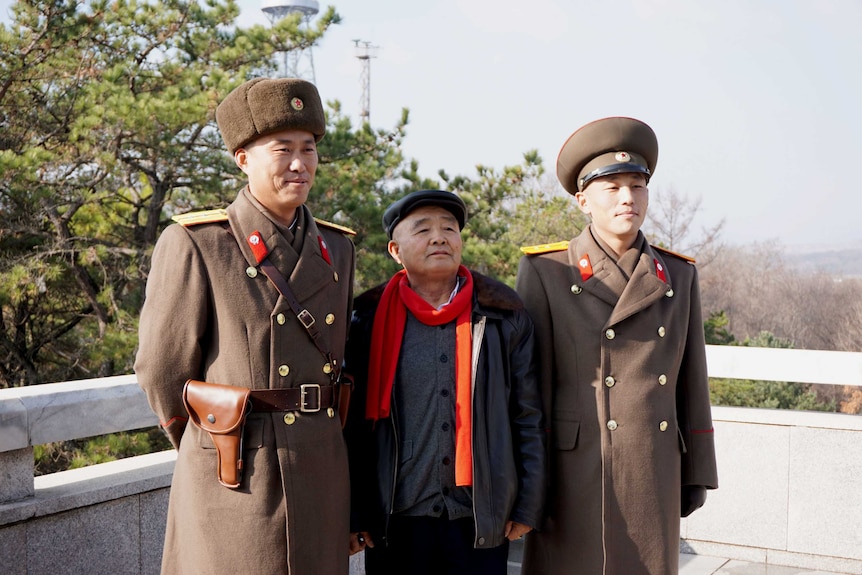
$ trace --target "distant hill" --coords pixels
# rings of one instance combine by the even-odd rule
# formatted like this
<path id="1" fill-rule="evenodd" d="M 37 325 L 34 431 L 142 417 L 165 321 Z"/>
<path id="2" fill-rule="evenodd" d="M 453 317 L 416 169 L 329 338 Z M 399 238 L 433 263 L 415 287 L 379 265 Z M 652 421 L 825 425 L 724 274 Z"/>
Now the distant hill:
<path id="1" fill-rule="evenodd" d="M 799 269 L 828 273 L 832 275 L 844 277 L 855 277 L 862 278 L 862 245 L 855 245 L 848 246 L 795 246 L 785 248 L 785 255 L 787 263 Z"/>

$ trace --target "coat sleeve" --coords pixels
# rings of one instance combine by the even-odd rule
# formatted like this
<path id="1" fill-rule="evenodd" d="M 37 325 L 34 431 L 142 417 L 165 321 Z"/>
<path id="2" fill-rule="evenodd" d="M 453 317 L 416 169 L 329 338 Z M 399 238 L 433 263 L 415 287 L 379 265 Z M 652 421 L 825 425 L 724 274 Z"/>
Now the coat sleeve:
<path id="1" fill-rule="evenodd" d="M 545 289 L 541 278 L 535 268 L 531 256 L 523 256 L 520 261 L 515 288 L 522 300 L 534 326 L 534 341 L 536 370 L 544 418 L 544 422 L 547 446 L 553 445 L 550 441 L 550 431 L 553 414 L 553 379 L 554 369 L 552 325 L 550 309 Z"/>
<path id="2" fill-rule="evenodd" d="M 698 485 L 713 489 L 718 488 L 713 425 L 711 415 L 704 333 L 698 281 L 696 268 L 690 266 L 694 273 L 690 293 L 689 327 L 679 377 L 677 391 L 677 408 L 680 428 L 686 448 L 682 456 L 681 477 L 681 485 Z"/>
<path id="3" fill-rule="evenodd" d="M 509 363 L 511 367 L 511 378 L 510 417 L 518 468 L 518 489 L 510 520 L 538 529 L 541 524 L 547 486 L 547 445 L 535 359 L 535 348 L 533 324 L 526 311 L 520 310 L 514 314 L 515 334 L 511 343 Z"/>
<path id="4" fill-rule="evenodd" d="M 351 499 L 350 532 L 367 531 L 379 532 L 379 527 L 375 521 L 376 478 L 375 452 L 373 448 L 373 436 L 371 423 L 365 418 L 367 390 L 368 359 L 370 351 L 371 323 L 354 311 L 345 354 L 345 371 L 354 379 L 354 389 L 344 431 L 345 441 L 347 446 L 350 475 Z"/>
<path id="5" fill-rule="evenodd" d="M 138 383 L 147 395 L 150 406 L 158 417 L 161 425 L 174 447 L 178 447 L 189 416 L 182 403 L 182 389 L 187 378 L 201 378 L 203 353 L 201 342 L 207 330 L 209 302 L 209 282 L 203 260 L 187 230 L 181 226 L 174 224 L 165 229 L 156 244 L 147 281 L 145 300 L 139 321 L 139 344 L 135 362 L 135 369 Z"/>

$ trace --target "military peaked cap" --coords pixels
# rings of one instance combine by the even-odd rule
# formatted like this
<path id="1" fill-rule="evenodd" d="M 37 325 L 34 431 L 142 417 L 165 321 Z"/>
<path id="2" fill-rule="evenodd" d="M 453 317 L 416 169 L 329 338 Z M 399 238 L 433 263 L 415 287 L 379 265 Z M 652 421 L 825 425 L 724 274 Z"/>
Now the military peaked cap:
<path id="1" fill-rule="evenodd" d="M 624 117 L 609 117 L 586 124 L 571 135 L 561 148 L 557 162 L 557 176 L 563 187 L 572 195 L 582 190 L 592 180 L 598 177 L 621 173 L 643 173 L 648 181 L 655 169 L 658 155 L 658 145 L 656 135 L 648 125 L 636 119 Z"/>
<path id="2" fill-rule="evenodd" d="M 223 139 L 228 150 L 232 153 L 261 136 L 286 129 L 295 129 L 309 132 L 315 136 L 315 141 L 320 141 L 325 133 L 325 116 L 317 88 L 309 82 L 295 78 L 282 78 L 276 79 L 258 78 L 243 83 L 226 96 L 216 109 L 216 119 Z"/>

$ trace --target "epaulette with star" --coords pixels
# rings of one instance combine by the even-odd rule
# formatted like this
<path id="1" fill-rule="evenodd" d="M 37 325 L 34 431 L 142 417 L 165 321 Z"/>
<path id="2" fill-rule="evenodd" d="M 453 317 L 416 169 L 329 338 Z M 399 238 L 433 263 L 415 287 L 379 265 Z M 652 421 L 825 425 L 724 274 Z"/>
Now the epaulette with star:
<path id="1" fill-rule="evenodd" d="M 530 246 L 521 247 L 520 250 L 527 255 L 535 255 L 566 250 L 569 245 L 569 241 L 560 241 L 560 242 L 541 244 Z"/>
<path id="2" fill-rule="evenodd" d="M 693 258 L 658 246 L 653 245 L 652 247 L 658 251 L 663 253 L 683 260 L 693 264 L 697 261 Z"/>
<path id="3" fill-rule="evenodd" d="M 176 215 L 171 218 L 173 221 L 185 227 L 208 223 L 214 223 L 227 221 L 228 217 L 226 209 L 215 209 L 191 212 Z"/>
<path id="4" fill-rule="evenodd" d="M 357 232 L 347 227 L 336 224 L 325 220 L 319 219 L 315 217 L 314 219 L 317 225 L 329 228 L 340 232 L 346 235 L 355 236 Z"/>

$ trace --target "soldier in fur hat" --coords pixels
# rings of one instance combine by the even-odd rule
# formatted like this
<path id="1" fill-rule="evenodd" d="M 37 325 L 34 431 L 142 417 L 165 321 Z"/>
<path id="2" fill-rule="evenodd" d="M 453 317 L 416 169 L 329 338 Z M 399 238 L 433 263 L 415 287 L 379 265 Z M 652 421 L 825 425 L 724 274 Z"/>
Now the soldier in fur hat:
<path id="1" fill-rule="evenodd" d="M 550 488 L 545 520 L 540 530 L 527 535 L 522 572 L 529 575 L 574 574 L 670 575 L 678 572 L 680 516 L 686 516 L 705 503 L 706 490 L 718 487 L 698 283 L 694 260 L 649 245 L 640 229 L 646 216 L 649 196 L 647 185 L 657 163 L 658 143 L 652 128 L 633 118 L 613 117 L 595 121 L 575 131 L 562 147 L 557 164 L 558 179 L 592 223 L 573 240 L 524 248 L 515 285 L 535 323 L 544 411 L 550 420 Z"/>
<path id="2" fill-rule="evenodd" d="M 135 365 L 138 380 L 178 453 L 171 491 L 162 564 L 162 573 L 333 575 L 348 572 L 349 490 L 347 455 L 338 414 L 339 378 L 351 310 L 355 250 L 347 229 L 315 219 L 305 204 L 312 187 L 318 162 L 317 144 L 325 134 L 325 115 L 316 87 L 304 80 L 258 78 L 239 85 L 217 106 L 216 117 L 225 145 L 248 180 L 228 209 L 184 214 L 162 232 L 154 250 L 140 322 L 140 343 Z M 241 443 L 229 481 L 217 473 L 228 454 L 217 452 L 210 434 L 190 422 L 182 393 L 187 379 L 251 390 Z M 215 409 L 196 414 L 218 426 L 221 417 Z"/>

